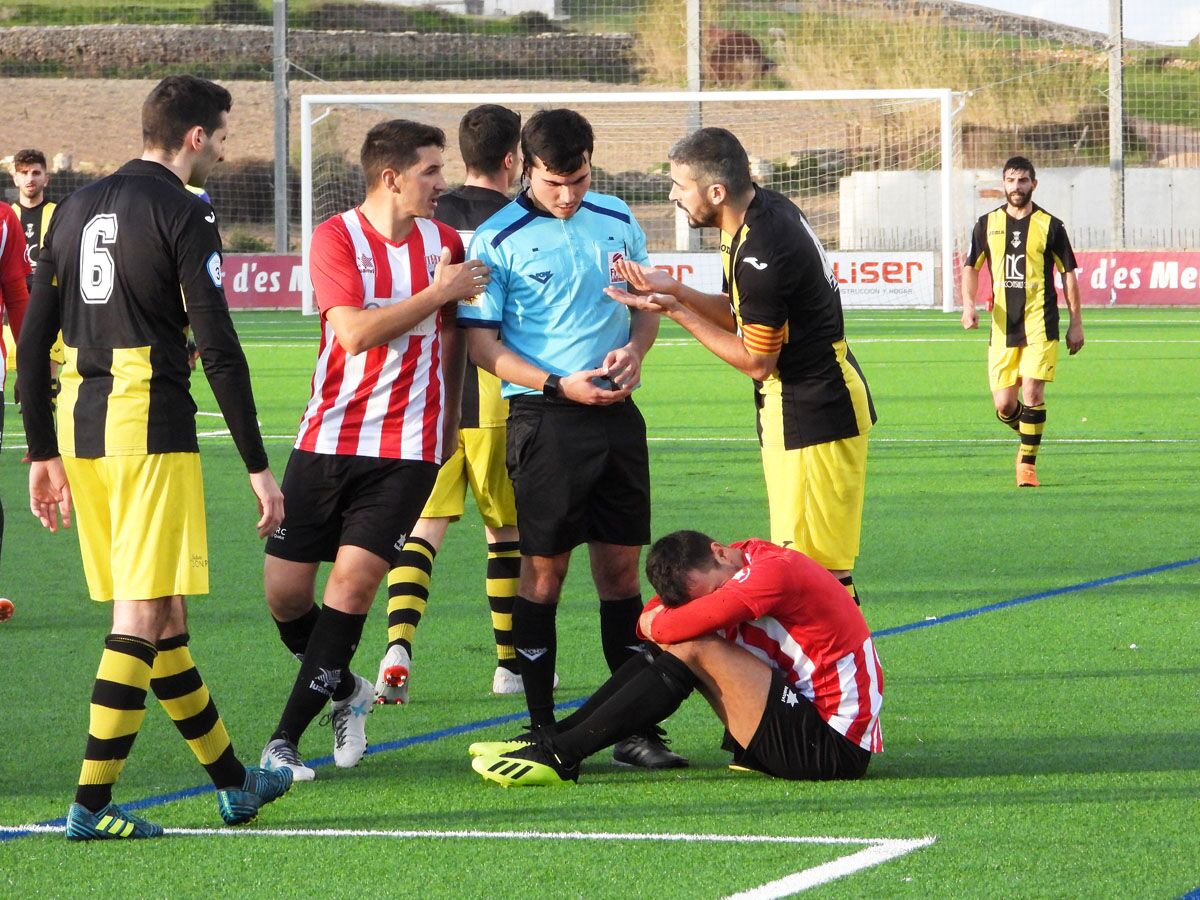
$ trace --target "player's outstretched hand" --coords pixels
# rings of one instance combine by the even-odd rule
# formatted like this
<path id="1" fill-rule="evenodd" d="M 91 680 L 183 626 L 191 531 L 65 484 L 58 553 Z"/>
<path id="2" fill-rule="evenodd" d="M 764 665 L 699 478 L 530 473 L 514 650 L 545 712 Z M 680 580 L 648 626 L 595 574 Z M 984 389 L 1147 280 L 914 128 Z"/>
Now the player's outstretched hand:
<path id="1" fill-rule="evenodd" d="M 257 500 L 260 517 L 256 525 L 257 534 L 262 539 L 276 530 L 284 519 L 284 498 L 272 473 L 269 468 L 249 475 L 250 483 Z"/>
<path id="2" fill-rule="evenodd" d="M 1082 322 L 1074 322 L 1069 325 L 1066 334 L 1066 342 L 1068 349 L 1070 355 L 1074 355 L 1080 351 L 1085 343 Z"/>
<path id="3" fill-rule="evenodd" d="M 609 377 L 609 373 L 606 367 L 577 372 L 562 378 L 560 382 L 560 389 L 563 396 L 577 403 L 588 405 L 610 405 L 625 399 L 632 391 L 633 385 L 618 387 Z"/>
<path id="4" fill-rule="evenodd" d="M 670 313 L 681 308 L 680 302 L 673 296 L 665 293 L 653 292 L 645 294 L 635 294 L 621 288 L 608 287 L 604 289 L 604 293 L 610 298 L 633 309 L 660 314 L 670 315 Z"/>
<path id="5" fill-rule="evenodd" d="M 674 294 L 680 283 L 665 271 L 654 267 L 644 266 L 632 260 L 623 259 L 614 262 L 614 268 L 621 278 L 625 280 L 634 291 L 640 293 L 649 293 L 656 292 L 670 294 Z"/>
<path id="6" fill-rule="evenodd" d="M 29 478 L 30 508 L 33 515 L 38 518 L 43 526 L 53 532 L 58 532 L 60 515 L 62 527 L 69 528 L 71 524 L 70 517 L 72 505 L 71 490 L 61 457 L 55 457 L 48 460 L 31 462 Z"/>
<path id="7" fill-rule="evenodd" d="M 966 330 L 974 329 L 978 327 L 978 312 L 973 306 L 969 308 L 964 306 L 961 317 L 962 327 Z"/>
<path id="8" fill-rule="evenodd" d="M 465 300 L 476 296 L 482 292 L 491 281 L 490 268 L 480 260 L 471 259 L 459 264 L 451 264 L 449 248 L 444 248 L 434 273 L 433 286 L 442 291 L 447 298 L 453 300 Z"/>

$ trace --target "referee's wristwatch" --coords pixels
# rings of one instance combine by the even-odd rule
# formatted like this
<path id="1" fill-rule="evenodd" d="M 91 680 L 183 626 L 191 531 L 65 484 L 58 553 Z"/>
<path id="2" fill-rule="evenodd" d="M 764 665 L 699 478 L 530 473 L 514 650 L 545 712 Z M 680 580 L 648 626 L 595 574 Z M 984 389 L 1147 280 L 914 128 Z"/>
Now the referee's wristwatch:
<path id="1" fill-rule="evenodd" d="M 554 399 L 562 396 L 560 384 L 561 380 L 560 376 L 552 373 L 547 376 L 542 388 L 542 393 L 545 398 Z"/>

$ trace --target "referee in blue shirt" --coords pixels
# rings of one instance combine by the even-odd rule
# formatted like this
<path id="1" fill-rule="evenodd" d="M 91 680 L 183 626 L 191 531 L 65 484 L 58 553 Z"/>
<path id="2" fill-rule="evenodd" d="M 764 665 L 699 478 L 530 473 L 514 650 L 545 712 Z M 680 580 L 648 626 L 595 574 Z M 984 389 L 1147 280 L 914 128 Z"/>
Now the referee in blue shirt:
<path id="1" fill-rule="evenodd" d="M 515 491 L 521 555 L 520 590 L 513 607 L 512 634 L 534 733 L 555 731 L 552 689 L 557 649 L 555 616 L 572 549 L 587 542 L 593 577 L 599 595 L 602 646 L 610 669 L 649 665 L 635 632 L 642 605 L 639 576 L 640 551 L 650 538 L 650 488 L 645 423 L 631 396 L 640 381 L 642 360 L 658 334 L 655 314 L 630 310 L 604 295 L 605 288 L 625 284 L 616 267 L 625 258 L 648 265 L 645 236 L 624 201 L 589 191 L 594 134 L 585 117 L 567 108 L 534 113 L 522 130 L 525 190 L 477 229 L 470 251 L 492 269 L 492 281 L 481 295 L 459 304 L 459 325 L 467 328 L 471 360 L 502 379 L 502 393 L 510 402 L 506 456 Z M 659 731 L 629 736 L 613 748 L 617 762 L 651 768 L 686 766 L 686 760 L 666 747 Z M 557 726 L 571 727 L 570 716 Z"/>

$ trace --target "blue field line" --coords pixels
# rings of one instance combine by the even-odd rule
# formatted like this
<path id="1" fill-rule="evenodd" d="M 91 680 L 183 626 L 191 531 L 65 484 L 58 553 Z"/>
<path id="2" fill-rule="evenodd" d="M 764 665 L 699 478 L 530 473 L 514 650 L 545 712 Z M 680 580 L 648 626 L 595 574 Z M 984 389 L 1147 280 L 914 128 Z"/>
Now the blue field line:
<path id="1" fill-rule="evenodd" d="M 1200 563 L 1200 556 L 1041 592 L 874 632 L 874 637 L 878 638 L 930 627 L 1040 600 L 1186 567 Z M 507 724 L 526 718 L 528 714 L 524 711 L 471 722 L 368 747 L 367 755 L 401 749 L 489 727 Z M 124 808 L 133 811 L 156 806 L 213 792 L 213 786 L 208 784 L 120 804 Z M 587 698 L 581 697 L 555 705 L 555 709 L 561 711 L 575 708 L 583 704 Z M 309 766 L 315 768 L 330 765 L 333 760 L 332 754 L 308 761 Z M 0 834 L 0 843 L 23 837 L 38 832 L 10 832 Z M 65 826 L 65 818 L 61 817 L 36 824 L 44 826 Z M 1200 887 L 1178 899 L 1181 900 L 1200 900 Z"/>
<path id="2" fill-rule="evenodd" d="M 1200 900 L 1200 887 L 1198 887 L 1181 896 L 1178 900 Z"/>
<path id="3" fill-rule="evenodd" d="M 1011 599 L 941 616 L 934 616 L 923 620 L 873 632 L 875 638 L 904 633 L 938 625 L 1024 604 L 1039 600 L 1112 584 L 1193 565 L 1200 563 L 1200 556 L 1188 559 L 1076 584 Z"/>

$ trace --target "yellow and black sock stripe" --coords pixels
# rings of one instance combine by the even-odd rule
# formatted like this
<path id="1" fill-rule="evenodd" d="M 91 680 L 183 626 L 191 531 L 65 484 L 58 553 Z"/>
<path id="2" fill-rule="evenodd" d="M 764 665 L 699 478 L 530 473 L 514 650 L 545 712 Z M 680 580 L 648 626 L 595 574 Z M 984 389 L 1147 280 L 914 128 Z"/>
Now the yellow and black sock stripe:
<path id="1" fill-rule="evenodd" d="M 1025 406 L 1022 411 L 1019 425 L 1020 443 L 1020 462 L 1027 464 L 1035 464 L 1046 422 L 1046 407 L 1044 403 L 1034 406 Z"/>
<path id="2" fill-rule="evenodd" d="M 417 627 L 426 609 L 434 559 L 437 551 L 427 540 L 411 536 L 405 543 L 396 566 L 388 574 L 388 646 L 399 644 L 412 656 L 412 642 Z"/>
<path id="3" fill-rule="evenodd" d="M 146 697 L 156 650 L 151 642 L 137 636 L 110 634 L 106 638 L 91 697 L 88 736 L 75 801 L 94 813 L 111 803 L 113 785 L 118 780 L 144 719 Z"/>
<path id="4" fill-rule="evenodd" d="M 1015 431 L 1019 431 L 1019 426 L 1022 414 L 1026 408 L 1019 398 L 1012 414 L 1006 415 L 997 410 L 996 415 L 998 420 Z"/>
<path id="5" fill-rule="evenodd" d="M 224 724 L 205 684 L 192 659 L 188 645 L 190 636 L 186 633 L 161 640 L 157 643 L 158 654 L 153 666 L 150 687 L 217 788 L 241 787 L 245 779 L 245 768 L 236 756 Z"/>
<path id="6" fill-rule="evenodd" d="M 487 550 L 486 591 L 491 614 L 498 665 L 513 672 L 517 671 L 516 656 L 512 636 L 512 616 L 513 604 L 519 588 L 520 562 L 519 542 L 515 541 L 489 542 Z"/>

